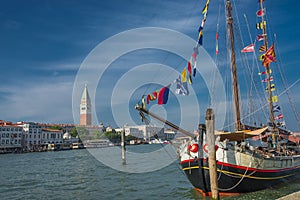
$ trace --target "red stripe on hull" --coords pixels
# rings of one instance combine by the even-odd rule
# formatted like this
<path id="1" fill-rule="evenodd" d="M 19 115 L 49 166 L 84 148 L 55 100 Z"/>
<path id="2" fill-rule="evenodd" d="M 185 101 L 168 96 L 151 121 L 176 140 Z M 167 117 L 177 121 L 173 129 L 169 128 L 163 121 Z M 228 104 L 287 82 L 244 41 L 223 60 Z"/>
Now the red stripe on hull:
<path id="1" fill-rule="evenodd" d="M 253 168 L 242 166 L 226 163 L 218 161 L 217 164 L 217 165 L 221 165 L 235 168 L 244 170 L 260 172 L 280 172 L 292 170 L 299 168 L 300 168 L 300 166 L 296 166 L 291 168 L 272 169 L 268 170 L 269 169 L 263 169 Z M 191 162 L 194 162 L 199 159 L 188 159 L 190 160 L 185 160 L 180 162 L 180 164 Z M 203 157 L 203 161 L 205 161 L 208 159 L 204 158 Z"/>

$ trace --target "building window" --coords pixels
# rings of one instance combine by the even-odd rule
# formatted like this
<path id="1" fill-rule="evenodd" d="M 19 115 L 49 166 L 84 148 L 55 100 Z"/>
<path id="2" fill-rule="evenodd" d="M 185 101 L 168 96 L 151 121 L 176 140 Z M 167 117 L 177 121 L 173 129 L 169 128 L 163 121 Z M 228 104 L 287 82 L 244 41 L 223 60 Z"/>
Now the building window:
<path id="1" fill-rule="evenodd" d="M 9 144 L 9 140 L 6 140 L 6 144 Z"/>

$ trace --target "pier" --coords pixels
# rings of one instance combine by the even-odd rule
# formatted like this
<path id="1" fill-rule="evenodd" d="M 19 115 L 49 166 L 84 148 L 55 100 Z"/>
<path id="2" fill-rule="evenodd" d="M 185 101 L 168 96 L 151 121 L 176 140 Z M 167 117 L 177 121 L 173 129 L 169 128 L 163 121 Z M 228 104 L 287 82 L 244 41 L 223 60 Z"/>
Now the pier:
<path id="1" fill-rule="evenodd" d="M 300 199 L 300 191 L 293 193 L 282 197 L 277 199 L 278 200 L 291 200 Z"/>

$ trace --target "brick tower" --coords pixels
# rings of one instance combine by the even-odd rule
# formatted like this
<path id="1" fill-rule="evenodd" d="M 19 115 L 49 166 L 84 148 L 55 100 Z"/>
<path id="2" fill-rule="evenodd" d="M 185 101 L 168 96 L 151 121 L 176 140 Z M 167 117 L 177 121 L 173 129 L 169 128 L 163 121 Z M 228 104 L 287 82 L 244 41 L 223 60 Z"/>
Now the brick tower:
<path id="1" fill-rule="evenodd" d="M 91 115 L 91 102 L 87 87 L 86 83 L 82 94 L 82 96 L 80 106 L 80 125 L 83 126 L 90 126 L 92 124 Z"/>

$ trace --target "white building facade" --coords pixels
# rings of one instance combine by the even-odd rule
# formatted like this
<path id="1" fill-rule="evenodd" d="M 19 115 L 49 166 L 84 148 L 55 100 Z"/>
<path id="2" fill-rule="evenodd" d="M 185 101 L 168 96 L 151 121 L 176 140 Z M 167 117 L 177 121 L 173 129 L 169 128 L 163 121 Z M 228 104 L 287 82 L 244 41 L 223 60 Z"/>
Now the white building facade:
<path id="1" fill-rule="evenodd" d="M 150 141 L 154 139 L 155 137 L 154 138 L 155 133 L 158 137 L 159 138 L 164 139 L 164 128 L 162 127 L 146 125 L 140 125 L 138 126 L 125 126 L 124 128 L 125 132 L 125 136 L 130 135 L 131 135 L 140 139 L 142 139 L 146 141 Z"/>
<path id="2" fill-rule="evenodd" d="M 29 122 L 19 122 L 18 125 L 19 126 L 23 128 L 24 140 L 23 147 L 28 150 L 36 150 L 40 148 L 41 148 L 41 140 L 42 130 L 41 125 L 37 124 L 39 123 Z"/>
<path id="3" fill-rule="evenodd" d="M 52 144 L 60 144 L 60 146 L 63 142 L 63 136 L 64 134 L 62 130 L 57 130 L 44 128 L 43 130 L 42 128 L 42 131 L 41 144 L 45 145 Z"/>
<path id="4" fill-rule="evenodd" d="M 12 125 L 1 125 L 0 128 L 0 151 L 8 151 L 21 150 L 22 146 L 23 136 L 23 129 L 20 127 L 10 124 Z"/>

